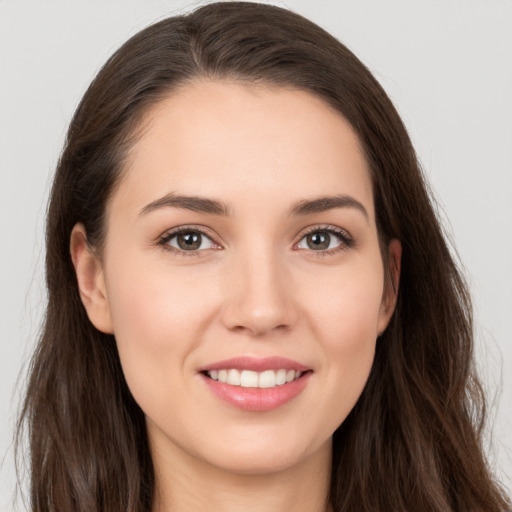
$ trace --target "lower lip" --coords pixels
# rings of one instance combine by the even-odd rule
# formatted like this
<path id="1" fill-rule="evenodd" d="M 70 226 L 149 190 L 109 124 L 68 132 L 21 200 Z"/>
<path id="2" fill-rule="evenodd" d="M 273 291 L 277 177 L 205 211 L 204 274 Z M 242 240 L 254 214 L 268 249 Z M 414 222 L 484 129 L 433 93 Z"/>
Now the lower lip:
<path id="1" fill-rule="evenodd" d="M 269 411 L 277 408 L 285 404 L 290 401 L 302 392 L 308 383 L 312 372 L 306 372 L 299 378 L 291 382 L 270 388 L 249 388 L 222 383 L 212 379 L 203 374 L 201 376 L 208 387 L 216 396 L 233 406 L 237 408 L 252 411 Z"/>

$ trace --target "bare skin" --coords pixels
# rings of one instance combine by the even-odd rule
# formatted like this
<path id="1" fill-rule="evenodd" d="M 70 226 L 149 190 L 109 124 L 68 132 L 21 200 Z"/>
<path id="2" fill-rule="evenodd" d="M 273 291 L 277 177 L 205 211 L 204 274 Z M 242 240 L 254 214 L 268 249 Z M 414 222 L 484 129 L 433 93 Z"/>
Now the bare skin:
<path id="1" fill-rule="evenodd" d="M 241 510 L 257 512 L 295 510 L 302 512 L 323 512 L 328 510 L 326 502 L 330 472 L 330 467 L 325 462 L 330 459 L 330 443 L 326 443 L 324 450 L 319 450 L 302 465 L 297 465 L 288 470 L 269 474 L 247 475 L 221 471 L 197 460 L 191 460 L 183 454 L 156 452 L 154 459 L 157 471 L 161 476 L 155 501 L 154 512 L 222 510 L 224 512 L 237 512 Z M 205 482 L 203 488 L 198 493 L 198 482 Z M 162 484 L 169 481 L 169 485 Z"/>
<path id="2" fill-rule="evenodd" d="M 356 136 L 348 123 L 319 99 L 303 91 L 223 82 L 197 81 L 158 104 L 146 115 L 144 132 L 134 146 L 122 181 L 107 207 L 107 238 L 101 258 L 87 247 L 84 226 L 76 225 L 72 235 L 71 250 L 83 302 L 91 320 L 98 329 L 115 334 L 125 377 L 135 399 L 146 415 L 149 439 L 156 472 L 156 498 L 154 512 L 208 511 L 325 512 L 331 466 L 331 437 L 358 400 L 371 370 L 377 336 L 385 330 L 395 307 L 393 287 L 385 287 L 385 274 L 376 228 L 371 178 Z M 245 355 L 257 361 L 274 357 L 287 358 L 307 369 L 296 378 L 305 383 L 300 392 L 282 404 L 253 411 L 216 395 L 207 365 Z M 396 239 L 388 247 L 393 277 L 397 285 L 401 247 Z"/>

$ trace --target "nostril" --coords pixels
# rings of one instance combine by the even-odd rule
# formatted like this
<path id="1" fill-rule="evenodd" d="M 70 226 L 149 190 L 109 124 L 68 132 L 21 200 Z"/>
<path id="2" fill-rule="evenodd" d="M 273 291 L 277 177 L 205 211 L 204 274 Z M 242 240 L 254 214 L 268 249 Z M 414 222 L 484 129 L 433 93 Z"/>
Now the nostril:
<path id="1" fill-rule="evenodd" d="M 271 297 L 267 298 L 248 293 L 243 296 L 233 296 L 229 298 L 226 305 L 221 313 L 222 323 L 232 332 L 248 334 L 255 336 L 259 336 L 270 333 L 282 333 L 290 329 L 295 322 L 297 318 L 296 310 L 293 304 L 283 298 Z"/>

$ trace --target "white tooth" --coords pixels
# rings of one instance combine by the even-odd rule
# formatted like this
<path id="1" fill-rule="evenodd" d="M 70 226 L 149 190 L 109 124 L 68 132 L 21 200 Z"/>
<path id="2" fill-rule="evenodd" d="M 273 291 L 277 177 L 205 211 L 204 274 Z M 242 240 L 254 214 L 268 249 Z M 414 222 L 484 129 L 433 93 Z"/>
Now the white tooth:
<path id="1" fill-rule="evenodd" d="M 213 370 L 209 372 L 208 373 L 211 379 L 216 380 L 218 380 L 218 372 L 217 370 Z"/>
<path id="2" fill-rule="evenodd" d="M 302 374 L 302 372 L 300 371 L 296 371 L 295 374 L 295 379 L 299 378 Z"/>
<path id="3" fill-rule="evenodd" d="M 286 375 L 286 382 L 290 382 L 294 380 L 295 376 L 295 371 L 293 370 L 289 370 Z M 220 381 L 220 376 L 219 379 Z"/>
<path id="4" fill-rule="evenodd" d="M 276 385 L 282 385 L 286 383 L 286 379 L 287 371 L 284 369 L 280 369 L 276 372 L 276 376 L 275 381 Z"/>
<path id="5" fill-rule="evenodd" d="M 254 371 L 246 370 L 241 371 L 240 384 L 243 387 L 258 387 L 258 373 Z"/>
<path id="6" fill-rule="evenodd" d="M 230 369 L 229 371 L 228 369 L 227 383 L 231 385 L 240 386 L 241 381 L 240 377 L 240 373 L 238 370 L 234 369 Z"/>
<path id="7" fill-rule="evenodd" d="M 227 377 L 228 373 L 227 370 L 219 370 L 218 373 L 218 378 L 219 382 L 226 383 L 227 381 Z"/>
<path id="8" fill-rule="evenodd" d="M 258 386 L 260 388 L 268 388 L 275 387 L 276 383 L 275 372 L 272 370 L 269 370 L 262 372 L 259 375 Z"/>

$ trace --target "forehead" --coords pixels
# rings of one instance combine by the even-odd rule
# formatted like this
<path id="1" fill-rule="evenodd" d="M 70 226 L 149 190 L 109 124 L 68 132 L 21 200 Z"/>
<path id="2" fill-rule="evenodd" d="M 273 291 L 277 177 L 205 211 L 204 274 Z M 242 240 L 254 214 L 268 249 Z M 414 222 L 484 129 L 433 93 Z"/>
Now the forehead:
<path id="1" fill-rule="evenodd" d="M 276 199 L 284 206 L 299 199 L 330 194 L 351 194 L 364 203 L 373 219 L 373 204 L 370 175 L 358 138 L 349 123 L 323 100 L 307 92 L 289 88 L 220 81 L 197 81 L 178 90 L 154 106 L 144 118 L 140 136 L 130 152 L 121 186 L 115 195 L 130 201 L 131 206 L 142 207 L 159 196 L 171 192 L 218 197 L 239 208 L 256 204 L 270 206 L 269 201 Z"/>

